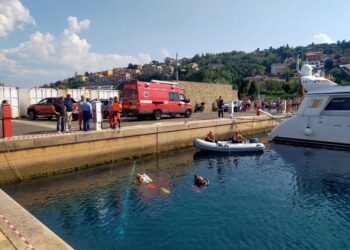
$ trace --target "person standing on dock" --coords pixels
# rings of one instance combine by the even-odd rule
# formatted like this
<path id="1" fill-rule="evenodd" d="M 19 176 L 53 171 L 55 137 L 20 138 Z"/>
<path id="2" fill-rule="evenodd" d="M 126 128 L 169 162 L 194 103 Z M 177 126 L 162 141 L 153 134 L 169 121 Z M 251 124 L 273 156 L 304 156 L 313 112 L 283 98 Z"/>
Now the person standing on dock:
<path id="1" fill-rule="evenodd" d="M 117 97 L 114 97 L 114 100 L 112 106 L 112 121 L 113 129 L 119 129 L 120 127 L 120 105 Z"/>
<path id="2" fill-rule="evenodd" d="M 81 98 L 79 102 L 78 101 L 79 120 L 79 130 L 82 131 L 83 114 L 82 109 L 82 105 L 85 101 L 85 97 L 82 95 L 81 94 Z"/>
<path id="3" fill-rule="evenodd" d="M 92 116 L 92 106 L 89 98 L 86 98 L 86 101 L 82 104 L 83 120 L 83 130 L 86 131 L 90 130 L 90 120 Z"/>
<path id="4" fill-rule="evenodd" d="M 65 118 L 66 108 L 64 104 L 64 99 L 62 95 L 61 97 L 59 97 L 57 102 L 54 103 L 53 110 L 56 116 L 57 124 L 57 132 L 60 133 L 64 132 L 65 130 Z"/>
<path id="5" fill-rule="evenodd" d="M 224 106 L 224 101 L 220 95 L 217 101 L 218 111 L 218 118 L 221 118 L 219 117 L 223 118 Z"/>
<path id="6" fill-rule="evenodd" d="M 65 126 L 67 132 L 71 130 L 72 117 L 73 111 L 73 104 L 72 99 L 70 94 L 67 94 L 67 95 L 64 101 L 64 104 L 66 108 Z"/>

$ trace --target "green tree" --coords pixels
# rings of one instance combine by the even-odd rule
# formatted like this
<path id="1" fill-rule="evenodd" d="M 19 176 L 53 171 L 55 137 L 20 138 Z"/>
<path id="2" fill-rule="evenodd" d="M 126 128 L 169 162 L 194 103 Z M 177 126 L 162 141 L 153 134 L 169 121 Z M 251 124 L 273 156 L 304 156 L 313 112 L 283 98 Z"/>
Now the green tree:
<path id="1" fill-rule="evenodd" d="M 285 93 L 290 93 L 292 89 L 291 85 L 288 83 L 283 83 L 281 87 Z"/>
<path id="2" fill-rule="evenodd" d="M 247 95 L 253 99 L 255 99 L 257 96 L 258 95 L 257 90 L 256 84 L 253 80 L 250 84 L 249 88 L 247 92 Z"/>

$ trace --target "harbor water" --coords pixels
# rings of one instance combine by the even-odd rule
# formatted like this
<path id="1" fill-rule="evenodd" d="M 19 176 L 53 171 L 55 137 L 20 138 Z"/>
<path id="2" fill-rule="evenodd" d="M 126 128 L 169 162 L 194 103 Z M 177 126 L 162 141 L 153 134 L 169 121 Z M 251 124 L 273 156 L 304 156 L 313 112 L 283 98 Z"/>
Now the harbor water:
<path id="1" fill-rule="evenodd" d="M 262 138 L 267 147 L 265 153 L 252 155 L 204 154 L 193 148 L 122 162 L 113 162 L 105 166 L 60 176 L 4 187 L 5 191 L 75 249 L 247 249 L 350 249 L 350 181 L 349 152 L 278 145 L 267 142 L 266 138 Z M 152 185 L 134 183 L 135 173 L 145 173 L 153 179 Z M 192 184 L 194 174 L 206 177 L 211 183 L 206 187 L 197 187 Z"/>

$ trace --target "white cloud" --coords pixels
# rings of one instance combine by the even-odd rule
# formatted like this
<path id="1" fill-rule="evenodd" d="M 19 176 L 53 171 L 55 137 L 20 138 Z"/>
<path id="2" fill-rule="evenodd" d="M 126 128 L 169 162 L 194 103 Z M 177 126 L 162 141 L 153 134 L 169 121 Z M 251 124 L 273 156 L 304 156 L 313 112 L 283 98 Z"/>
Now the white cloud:
<path id="1" fill-rule="evenodd" d="M 83 20 L 79 22 L 78 21 L 77 17 L 70 16 L 67 18 L 68 24 L 68 31 L 75 33 L 79 33 L 82 29 L 86 29 L 89 28 L 90 24 L 90 20 L 86 19 Z"/>
<path id="2" fill-rule="evenodd" d="M 102 54 L 91 51 L 91 46 L 86 39 L 80 37 L 78 33 L 83 29 L 87 29 L 91 22 L 87 19 L 80 21 L 75 17 L 67 17 L 68 28 L 63 30 L 62 34 L 56 37 L 50 33 L 44 34 L 38 31 L 31 35 L 29 39 L 16 47 L 0 50 L 0 82 L 5 81 L 5 84 L 9 84 L 21 87 L 36 84 L 40 84 L 52 82 L 70 77 L 75 73 L 93 72 L 118 67 L 127 66 L 128 63 L 139 64 L 149 63 L 152 59 L 148 53 L 139 53 L 135 56 L 125 56 L 111 53 L 109 54 Z"/>
<path id="3" fill-rule="evenodd" d="M 162 55 L 166 57 L 168 57 L 172 54 L 165 48 L 164 47 L 161 51 Z"/>
<path id="4" fill-rule="evenodd" d="M 51 33 L 43 34 L 39 32 L 35 32 L 35 33 L 31 35 L 29 40 L 20 44 L 17 48 L 4 49 L 2 50 L 4 53 L 14 58 L 22 60 L 29 60 L 34 61 L 34 59 L 46 59 L 55 54 L 54 36 Z"/>
<path id="5" fill-rule="evenodd" d="M 314 38 L 313 40 L 314 42 L 319 44 L 326 43 L 334 43 L 334 41 L 327 35 L 323 33 L 320 33 L 316 34 L 312 37 Z"/>
<path id="6" fill-rule="evenodd" d="M 18 0 L 0 0 L 0 38 L 8 37 L 7 36 L 8 34 L 17 28 L 21 28 L 24 24 L 35 24 L 35 20 L 34 19 L 30 14 L 28 9 L 24 7 L 22 3 Z"/>

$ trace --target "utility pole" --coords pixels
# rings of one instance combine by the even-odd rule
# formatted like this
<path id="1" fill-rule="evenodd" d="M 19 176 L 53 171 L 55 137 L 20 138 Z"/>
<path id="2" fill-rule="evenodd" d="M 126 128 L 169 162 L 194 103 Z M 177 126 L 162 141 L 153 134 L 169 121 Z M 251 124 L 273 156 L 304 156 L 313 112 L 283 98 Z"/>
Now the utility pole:
<path id="1" fill-rule="evenodd" d="M 180 81 L 179 80 L 178 77 L 179 79 L 178 68 L 178 54 L 176 51 L 176 82 Z"/>

